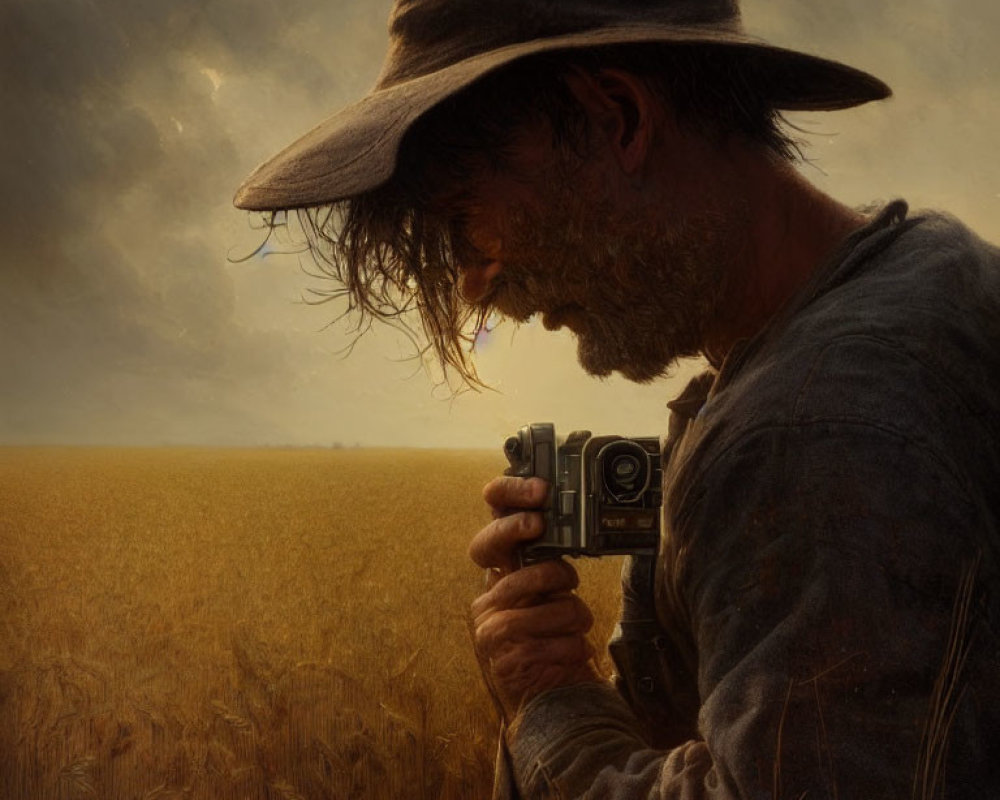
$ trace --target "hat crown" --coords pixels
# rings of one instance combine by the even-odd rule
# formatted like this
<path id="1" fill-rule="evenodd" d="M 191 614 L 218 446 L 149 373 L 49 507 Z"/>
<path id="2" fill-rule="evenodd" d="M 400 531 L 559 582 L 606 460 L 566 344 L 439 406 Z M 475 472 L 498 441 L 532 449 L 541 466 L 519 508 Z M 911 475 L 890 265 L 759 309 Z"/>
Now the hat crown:
<path id="1" fill-rule="evenodd" d="M 739 29 L 739 10 L 737 0 L 397 0 L 389 19 L 390 47 L 376 88 L 385 88 L 442 69 L 465 59 L 510 45 L 602 28 L 642 25 L 656 25 L 724 27 L 731 30 Z"/>
<path id="2" fill-rule="evenodd" d="M 760 90 L 777 109 L 834 111 L 890 96 L 892 90 L 876 77 L 838 62 L 774 46 L 743 32 L 737 0 L 396 0 L 390 20 L 390 47 L 379 82 L 365 97 L 327 119 L 256 169 L 240 188 L 234 201 L 239 207 L 259 210 L 295 208 L 333 202 L 369 191 L 392 178 L 404 136 L 422 115 L 493 70 L 538 53 L 580 48 L 650 44 L 724 47 L 743 58 L 752 58 L 759 72 Z"/>

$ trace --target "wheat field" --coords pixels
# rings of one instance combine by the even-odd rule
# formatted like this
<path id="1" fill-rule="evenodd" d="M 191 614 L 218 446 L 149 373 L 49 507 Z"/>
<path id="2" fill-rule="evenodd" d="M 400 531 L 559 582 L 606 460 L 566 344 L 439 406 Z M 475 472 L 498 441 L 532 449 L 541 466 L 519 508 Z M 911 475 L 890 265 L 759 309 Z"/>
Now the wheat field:
<path id="1" fill-rule="evenodd" d="M 478 672 L 469 641 L 467 607 L 481 587 L 482 575 L 466 558 L 467 540 L 490 518 L 480 496 L 482 485 L 504 467 L 500 451 L 0 448 L 0 797 L 4 800 L 151 799 L 266 800 L 377 798 L 477 798 L 489 795 L 497 718 Z M 606 640 L 618 608 L 618 559 L 579 562 L 582 595 L 596 611 L 595 640 Z"/>

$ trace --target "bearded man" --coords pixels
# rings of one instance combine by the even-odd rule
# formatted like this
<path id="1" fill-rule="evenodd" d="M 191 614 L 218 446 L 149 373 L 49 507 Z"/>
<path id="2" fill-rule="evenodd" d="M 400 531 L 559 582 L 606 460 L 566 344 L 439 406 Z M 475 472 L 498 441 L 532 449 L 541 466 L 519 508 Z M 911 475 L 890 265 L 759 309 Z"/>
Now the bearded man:
<path id="1" fill-rule="evenodd" d="M 415 309 L 443 366 L 477 382 L 465 345 L 494 310 L 519 322 L 539 313 L 546 327 L 572 329 L 584 370 L 646 382 L 661 376 L 678 357 L 703 354 L 712 367 L 675 400 L 663 447 L 664 497 L 657 557 L 631 559 L 623 574 L 623 617 L 610 647 L 618 673 L 609 683 L 596 672 L 586 634 L 592 621 L 571 566 L 558 559 L 516 569 L 516 547 L 541 534 L 547 486 L 539 478 L 497 478 L 483 491 L 495 519 L 472 539 L 471 557 L 488 571 L 486 591 L 473 602 L 477 650 L 506 720 L 496 791 L 497 796 L 781 798 L 1000 797 L 1000 447 L 1000 253 L 941 213 L 910 214 L 902 200 L 862 213 L 812 188 L 792 166 L 796 148 L 781 126 L 780 109 L 834 110 L 884 98 L 890 90 L 874 77 L 844 65 L 765 44 L 743 34 L 734 0 L 559 0 L 398 0 L 391 22 L 392 45 L 376 89 L 260 167 L 238 191 L 237 206 L 261 210 L 298 210 L 315 249 L 361 313 L 387 319 Z"/>

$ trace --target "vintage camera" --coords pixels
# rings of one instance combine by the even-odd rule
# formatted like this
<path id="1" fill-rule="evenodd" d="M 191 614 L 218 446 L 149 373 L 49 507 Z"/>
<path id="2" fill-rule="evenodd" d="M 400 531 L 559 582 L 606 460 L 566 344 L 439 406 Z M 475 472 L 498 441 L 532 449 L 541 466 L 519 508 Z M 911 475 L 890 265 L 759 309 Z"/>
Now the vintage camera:
<path id="1" fill-rule="evenodd" d="M 590 431 L 574 431 L 564 438 L 557 438 L 552 423 L 536 423 L 525 426 L 505 441 L 504 452 L 510 464 L 504 474 L 523 477 L 539 476 L 549 481 L 550 492 L 546 508 L 546 530 L 540 538 L 524 545 L 520 552 L 522 565 L 560 556 L 599 556 L 617 554 L 649 555 L 656 552 L 660 534 L 660 509 L 662 501 L 662 474 L 658 437 L 627 438 L 615 435 L 593 436 Z"/>

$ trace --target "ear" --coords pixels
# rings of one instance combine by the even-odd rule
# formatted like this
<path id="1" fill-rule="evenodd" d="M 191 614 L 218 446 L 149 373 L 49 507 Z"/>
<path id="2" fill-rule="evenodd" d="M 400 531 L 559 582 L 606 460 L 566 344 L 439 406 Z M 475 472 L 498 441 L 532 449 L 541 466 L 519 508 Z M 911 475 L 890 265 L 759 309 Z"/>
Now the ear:
<path id="1" fill-rule="evenodd" d="M 652 148 L 654 133 L 654 99 L 648 85 L 635 75 L 623 70 L 610 68 L 591 73 L 572 65 L 565 76 L 567 85 L 588 116 L 594 128 L 603 134 L 620 166 L 626 174 L 634 174 L 644 165 Z"/>

